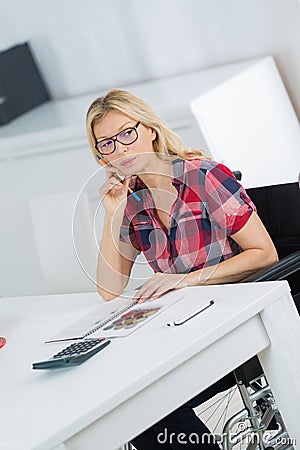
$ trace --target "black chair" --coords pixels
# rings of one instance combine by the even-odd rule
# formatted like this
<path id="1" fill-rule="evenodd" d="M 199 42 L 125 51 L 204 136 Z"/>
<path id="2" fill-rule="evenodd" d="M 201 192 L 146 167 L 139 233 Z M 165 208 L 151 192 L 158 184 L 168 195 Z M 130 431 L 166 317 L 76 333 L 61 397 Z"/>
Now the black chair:
<path id="1" fill-rule="evenodd" d="M 276 247 L 280 260 L 300 250 L 300 195 L 299 182 L 256 188 L 248 189 L 247 192 L 255 204 L 259 215 L 270 235 Z M 277 279 L 286 279 L 289 283 L 291 290 L 298 312 L 300 312 L 300 274 L 295 272 L 298 269 L 278 275 L 282 278 L 273 278 L 277 275 L 274 273 L 272 280 Z M 294 264 L 292 259 L 286 260 L 285 265 Z M 263 281 L 254 277 L 252 281 Z"/>

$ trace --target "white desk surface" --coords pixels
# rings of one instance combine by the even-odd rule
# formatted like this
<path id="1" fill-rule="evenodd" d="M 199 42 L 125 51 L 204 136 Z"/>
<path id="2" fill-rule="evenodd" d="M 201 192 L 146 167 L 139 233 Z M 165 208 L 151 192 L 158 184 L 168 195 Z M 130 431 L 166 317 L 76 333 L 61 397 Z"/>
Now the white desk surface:
<path id="1" fill-rule="evenodd" d="M 7 345 L 0 350 L 1 377 L 0 392 L 0 450 L 47 450 L 55 448 L 64 442 L 63 449 L 86 450 L 96 438 L 102 442 L 98 448 L 114 449 L 168 413 L 232 369 L 257 353 L 267 351 L 263 362 L 268 369 L 268 358 L 274 362 L 270 355 L 270 337 L 276 348 L 276 334 L 272 330 L 278 323 L 283 356 L 288 345 L 299 338 L 299 320 L 286 282 L 268 282 L 264 283 L 215 286 L 181 289 L 186 298 L 177 303 L 126 338 L 114 339 L 110 346 L 78 367 L 49 371 L 32 371 L 31 362 L 48 358 L 66 345 L 62 344 L 43 344 L 43 340 L 83 316 L 98 304 L 98 297 L 95 293 L 26 297 L 0 299 L 0 334 L 7 339 Z M 289 404 L 299 397 L 299 372 L 300 366 L 298 353 L 291 344 L 285 361 L 281 362 L 288 377 Z M 183 326 L 172 328 L 166 326 L 167 321 L 181 317 L 186 309 L 192 310 L 211 299 L 215 299 L 215 305 Z M 276 317 L 274 321 L 267 310 L 284 302 L 286 317 Z M 178 390 L 178 384 L 183 376 L 185 381 Z M 290 430 L 295 434 L 295 425 L 291 424 Z M 289 379 L 289 367 L 292 363 L 292 373 Z M 278 393 L 281 400 L 280 388 Z"/>

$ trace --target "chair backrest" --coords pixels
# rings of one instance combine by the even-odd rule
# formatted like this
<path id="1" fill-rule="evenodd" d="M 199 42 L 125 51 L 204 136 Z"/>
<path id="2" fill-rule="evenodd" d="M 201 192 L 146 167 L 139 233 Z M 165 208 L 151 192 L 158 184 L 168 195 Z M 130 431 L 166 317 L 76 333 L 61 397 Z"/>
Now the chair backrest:
<path id="1" fill-rule="evenodd" d="M 285 184 L 247 189 L 247 193 L 256 205 L 258 213 L 275 244 L 280 259 L 300 249 L 300 191 L 298 182 Z"/>
<path id="2" fill-rule="evenodd" d="M 247 189 L 247 193 L 256 205 L 258 213 L 270 235 L 276 247 L 280 260 L 297 252 L 300 254 L 300 191 L 298 182 L 286 184 Z M 289 283 L 296 306 L 300 313 L 300 275 L 299 271 L 291 271 L 289 275 L 288 268 L 284 277 Z M 295 258 L 286 259 L 290 264 L 290 269 L 296 262 L 296 255 Z"/>
<path id="3" fill-rule="evenodd" d="M 49 294 L 96 291 L 95 278 L 95 272 L 97 257 L 97 244 L 94 238 L 91 214 L 88 197 L 84 192 L 78 198 L 78 193 L 71 193 L 32 197 L 30 201 L 30 207 L 37 249 L 44 279 Z"/>

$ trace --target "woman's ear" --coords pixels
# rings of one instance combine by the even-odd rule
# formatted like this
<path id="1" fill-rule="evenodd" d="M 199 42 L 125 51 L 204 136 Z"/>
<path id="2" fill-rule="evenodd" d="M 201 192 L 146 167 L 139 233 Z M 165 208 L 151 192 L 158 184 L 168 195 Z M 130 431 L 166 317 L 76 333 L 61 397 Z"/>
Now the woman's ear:
<path id="1" fill-rule="evenodd" d="M 157 134 L 155 129 L 151 129 L 151 134 L 152 140 L 153 142 L 156 138 Z"/>

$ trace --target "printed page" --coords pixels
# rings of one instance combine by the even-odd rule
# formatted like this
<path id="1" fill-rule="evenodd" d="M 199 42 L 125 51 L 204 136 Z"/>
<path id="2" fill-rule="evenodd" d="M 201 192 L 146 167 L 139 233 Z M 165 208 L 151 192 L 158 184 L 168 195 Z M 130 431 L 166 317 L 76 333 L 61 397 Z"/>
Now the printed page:
<path id="1" fill-rule="evenodd" d="M 119 297 L 113 300 L 101 303 L 98 305 L 87 314 L 85 314 L 79 321 L 78 319 L 71 325 L 66 328 L 62 329 L 62 331 L 52 336 L 46 337 L 48 338 L 44 341 L 48 343 L 63 340 L 70 340 L 83 339 L 86 333 L 88 333 L 91 329 L 95 328 L 98 324 L 125 307 L 132 303 L 132 299 L 130 298 Z"/>
<path id="2" fill-rule="evenodd" d="M 87 338 L 103 337 L 107 338 L 127 336 L 145 324 L 159 313 L 172 305 L 182 298 L 184 294 L 177 290 L 166 294 L 158 299 L 153 301 L 149 300 L 141 304 L 134 304 L 132 307 L 132 298 L 126 299 L 121 297 L 98 306 L 97 307 L 71 326 L 64 330 L 58 335 L 51 337 L 47 342 L 62 340 L 71 340 Z"/>

